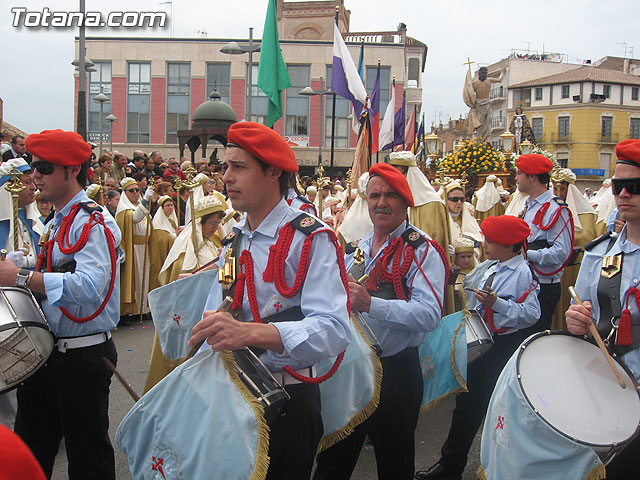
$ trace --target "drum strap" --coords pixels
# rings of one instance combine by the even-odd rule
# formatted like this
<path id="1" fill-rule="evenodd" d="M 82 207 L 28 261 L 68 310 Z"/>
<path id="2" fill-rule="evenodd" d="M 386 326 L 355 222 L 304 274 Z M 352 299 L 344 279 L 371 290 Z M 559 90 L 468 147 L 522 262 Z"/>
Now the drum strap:
<path id="1" fill-rule="evenodd" d="M 621 298 L 621 289 L 622 271 L 624 260 L 624 251 L 615 256 L 620 258 L 616 271 L 613 275 L 609 275 L 603 270 L 598 282 L 597 295 L 600 308 L 600 320 L 597 324 L 598 331 L 603 338 L 607 338 L 610 334 L 617 320 L 619 320 L 623 314 L 620 300 Z M 631 316 L 631 325 L 632 341 L 630 345 L 619 345 L 616 337 L 616 344 L 609 344 L 612 351 L 618 355 L 623 355 L 634 349 L 640 347 L 640 316 Z M 605 255 L 609 252 L 615 242 L 617 237 L 612 237 L 609 242 Z M 632 295 L 630 291 L 627 296 Z"/>

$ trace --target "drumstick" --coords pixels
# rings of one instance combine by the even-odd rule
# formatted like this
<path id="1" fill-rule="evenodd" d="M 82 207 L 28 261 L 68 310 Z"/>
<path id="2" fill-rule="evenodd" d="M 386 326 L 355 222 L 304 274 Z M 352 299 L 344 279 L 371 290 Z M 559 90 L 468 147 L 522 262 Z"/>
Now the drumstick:
<path id="1" fill-rule="evenodd" d="M 140 398 L 138 394 L 134 391 L 130 384 L 128 383 L 118 371 L 113 363 L 109 360 L 103 356 L 103 360 L 116 376 L 121 383 L 136 403 Z"/>
<path id="2" fill-rule="evenodd" d="M 6 249 L 1 249 L 0 252 L 0 261 L 4 261 L 6 259 L 7 251 Z"/>
<path id="3" fill-rule="evenodd" d="M 593 321 L 590 321 L 588 327 L 590 332 L 596 341 L 606 360 L 616 376 L 619 384 L 622 389 L 626 389 L 626 384 L 615 365 L 606 347 L 603 342 L 601 337 Z M 575 290 L 573 286 L 568 287 L 569 292 L 573 299 L 576 304 L 581 305 L 583 304 L 581 299 Z"/>
<path id="4" fill-rule="evenodd" d="M 217 312 L 225 312 L 229 310 L 233 302 L 232 296 L 226 296 L 216 311 Z M 186 361 L 193 357 L 198 351 L 205 341 L 207 339 L 203 339 L 203 340 L 199 342 L 191 348 L 184 361 Z"/>
<path id="5" fill-rule="evenodd" d="M 205 270 L 210 269 L 207 267 L 210 267 L 218 262 L 220 257 L 218 256 L 213 260 L 207 263 L 191 273 L 194 274 L 195 274 Z"/>

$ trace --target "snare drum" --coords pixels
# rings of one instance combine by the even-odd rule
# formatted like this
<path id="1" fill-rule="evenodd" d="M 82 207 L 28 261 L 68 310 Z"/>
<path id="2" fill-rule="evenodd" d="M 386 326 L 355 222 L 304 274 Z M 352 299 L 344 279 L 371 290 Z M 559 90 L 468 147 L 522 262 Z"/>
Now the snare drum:
<path id="1" fill-rule="evenodd" d="M 54 349 L 54 338 L 42 311 L 29 290 L 18 287 L 1 287 L 0 292 L 0 394 L 13 389 L 23 381 L 37 371 L 48 359 Z"/>
<path id="2" fill-rule="evenodd" d="M 280 414 L 290 396 L 283 387 L 274 377 L 268 369 L 250 349 L 246 347 L 232 351 L 234 357 L 235 363 L 234 367 L 243 382 L 254 396 L 261 402 L 264 408 L 264 413 L 265 421 L 270 425 Z"/>
<path id="3" fill-rule="evenodd" d="M 467 361 L 469 364 L 486 353 L 489 350 L 493 347 L 493 338 L 486 324 L 479 314 L 475 311 L 472 311 L 470 315 L 465 316 L 465 328 L 468 352 Z"/>
<path id="4" fill-rule="evenodd" d="M 527 478 L 585 478 L 593 469 L 606 463 L 640 432 L 640 399 L 637 382 L 617 360 L 616 366 L 626 383 L 627 389 L 620 388 L 616 378 L 598 347 L 567 332 L 551 332 L 547 331 L 529 337 L 512 356 L 502 372 L 494 390 L 488 410 L 482 437 L 481 454 L 482 465 L 488 478 L 506 478 L 499 476 L 509 472 L 510 478 L 522 478 L 527 471 Z M 542 474 L 545 467 L 547 472 L 558 472 L 557 476 Z"/>

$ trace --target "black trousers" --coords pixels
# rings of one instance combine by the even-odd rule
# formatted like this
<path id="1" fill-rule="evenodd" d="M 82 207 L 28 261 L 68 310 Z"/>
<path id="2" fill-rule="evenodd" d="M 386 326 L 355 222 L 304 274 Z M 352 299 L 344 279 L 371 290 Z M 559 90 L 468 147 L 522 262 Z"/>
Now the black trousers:
<path id="1" fill-rule="evenodd" d="M 561 283 L 546 284 L 540 283 L 540 289 L 538 297 L 541 309 L 541 315 L 539 321 L 532 326 L 522 330 L 522 340 L 535 333 L 550 329 L 551 329 L 552 320 L 555 309 L 561 296 Z"/>
<path id="2" fill-rule="evenodd" d="M 72 480 L 83 479 L 115 479 L 114 453 L 108 434 L 109 422 L 108 413 L 109 391 L 112 372 L 104 362 L 103 356 L 116 365 L 117 355 L 114 342 L 110 339 L 105 343 L 93 346 L 68 350 L 65 354 L 55 350 L 48 362 L 17 389 L 18 405 L 15 431 L 33 452 L 46 476 L 50 478 L 61 439 L 65 439 L 68 462 L 68 478 Z"/>
<path id="3" fill-rule="evenodd" d="M 381 358 L 383 373 L 379 405 L 376 411 L 347 437 L 318 455 L 314 480 L 332 480 L 349 479 L 357 462 L 365 438 L 368 434 L 374 445 L 379 480 L 401 480 L 413 478 L 415 453 L 414 436 L 418 418 L 423 391 L 422 373 L 416 346 L 405 350 L 393 356 Z"/>
<path id="4" fill-rule="evenodd" d="M 456 396 L 456 403 L 448 436 L 441 450 L 441 456 L 439 463 L 452 474 L 462 474 L 466 465 L 468 453 L 479 428 L 485 416 L 490 399 L 497 380 L 504 366 L 521 342 L 521 335 L 519 331 L 506 335 L 494 336 L 494 346 L 484 355 L 468 365 L 467 376 L 468 392 L 461 393 Z"/>
<path id="5" fill-rule="evenodd" d="M 269 454 L 270 462 L 266 479 L 272 480 L 298 480 L 310 478 L 318 445 L 323 433 L 323 426 L 321 414 L 321 406 L 319 386 L 312 384 L 295 384 L 284 387 L 291 397 L 280 416 L 270 426 Z"/>

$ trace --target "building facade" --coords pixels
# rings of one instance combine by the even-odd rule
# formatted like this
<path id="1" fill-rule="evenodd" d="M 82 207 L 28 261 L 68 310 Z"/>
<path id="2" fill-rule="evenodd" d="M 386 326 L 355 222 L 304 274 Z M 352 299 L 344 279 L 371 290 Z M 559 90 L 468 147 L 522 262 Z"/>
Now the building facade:
<path id="1" fill-rule="evenodd" d="M 233 109 L 239 119 L 248 118 L 248 90 L 251 89 L 251 120 L 266 123 L 267 99 L 257 85 L 260 52 L 253 53 L 251 69 L 252 85 L 248 85 L 249 55 L 227 55 L 219 50 L 232 40 L 245 47 L 249 39 L 88 37 L 86 41 L 87 56 L 95 63 L 96 70 L 88 75 L 88 134 L 91 141 L 98 143 L 100 136 L 99 105 L 92 100 L 102 90 L 111 100 L 103 105 L 103 116 L 113 113 L 119 119 L 111 124 L 103 121 L 102 138 L 106 145 L 113 136 L 113 148 L 129 154 L 136 148 L 146 151 L 159 150 L 165 157 L 178 155 L 177 130 L 190 129 L 193 112 L 215 89 Z M 338 6 L 338 25 L 356 63 L 364 44 L 365 86 L 371 92 L 380 64 L 382 117 L 391 95 L 391 89 L 395 78 L 396 110 L 400 108 L 404 90 L 407 94 L 407 111 L 421 107 L 422 89 L 421 77 L 425 67 L 427 46 L 409 36 L 403 23 L 391 32 L 349 32 L 350 11 L 344 9 L 344 1 L 286 2 L 278 0 L 278 23 L 281 47 L 292 85 L 284 93 L 284 116 L 273 127 L 290 142 L 301 166 L 308 170 L 317 166 L 320 153 L 325 168 L 331 164 L 331 151 L 333 94 L 306 96 L 298 94 L 305 86 L 320 91 L 330 88 L 333 44 L 333 21 Z M 352 117 L 348 101 L 337 96 L 336 103 L 333 165 L 342 172 L 351 166 L 357 137 L 352 128 Z"/>

